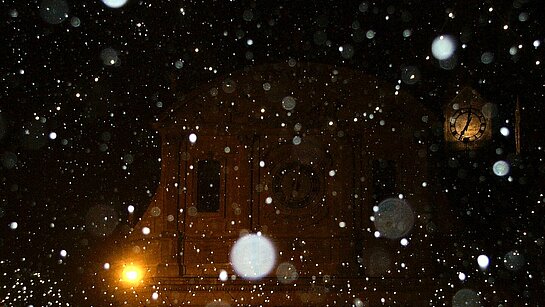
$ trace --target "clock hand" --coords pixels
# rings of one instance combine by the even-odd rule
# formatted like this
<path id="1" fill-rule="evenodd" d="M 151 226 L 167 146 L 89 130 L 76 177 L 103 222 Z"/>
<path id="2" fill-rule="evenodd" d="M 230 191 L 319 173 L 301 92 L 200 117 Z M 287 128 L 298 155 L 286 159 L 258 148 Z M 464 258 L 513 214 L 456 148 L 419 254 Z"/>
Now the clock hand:
<path id="1" fill-rule="evenodd" d="M 465 125 L 463 129 L 460 134 L 459 140 L 463 140 L 462 139 L 465 133 L 469 127 L 469 125 L 471 121 L 471 112 L 469 112 L 468 115 L 468 117 Z"/>
<path id="2" fill-rule="evenodd" d="M 295 190 L 297 193 L 300 189 L 300 185 L 301 168 L 299 164 L 297 167 L 297 170 L 295 174 Z"/>

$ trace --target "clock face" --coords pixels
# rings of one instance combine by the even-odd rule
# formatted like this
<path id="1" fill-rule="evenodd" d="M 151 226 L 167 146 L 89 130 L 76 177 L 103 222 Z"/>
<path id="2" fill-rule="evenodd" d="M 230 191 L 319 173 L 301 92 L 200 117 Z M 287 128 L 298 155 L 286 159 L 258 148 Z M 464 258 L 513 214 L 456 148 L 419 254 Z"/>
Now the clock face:
<path id="1" fill-rule="evenodd" d="M 322 179 L 318 172 L 310 165 L 308 165 L 295 161 L 282 164 L 273 174 L 272 182 L 274 198 L 276 200 L 281 204 L 290 208 L 295 209 L 304 208 L 310 205 L 320 198 L 321 193 Z"/>
<path id="2" fill-rule="evenodd" d="M 450 120 L 450 131 L 453 137 L 457 140 L 461 142 L 472 142 L 482 137 L 485 131 L 487 126 L 486 119 L 481 111 L 477 109 L 473 108 L 463 108 L 456 111 Z"/>

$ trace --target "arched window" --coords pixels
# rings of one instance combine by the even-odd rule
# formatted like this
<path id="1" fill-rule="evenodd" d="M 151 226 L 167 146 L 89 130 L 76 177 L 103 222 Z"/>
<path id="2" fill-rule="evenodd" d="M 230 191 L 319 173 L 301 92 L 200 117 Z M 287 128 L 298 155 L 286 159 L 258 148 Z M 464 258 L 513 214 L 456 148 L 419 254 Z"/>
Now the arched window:
<path id="1" fill-rule="evenodd" d="M 386 160 L 380 159 L 372 161 L 373 188 L 373 192 L 375 199 L 379 202 L 385 199 L 394 195 L 396 191 L 396 162 L 392 160 Z"/>
<path id="2" fill-rule="evenodd" d="M 220 208 L 220 194 L 221 172 L 221 165 L 219 161 L 215 160 L 202 160 L 198 162 L 197 173 L 197 212 L 217 212 Z"/>

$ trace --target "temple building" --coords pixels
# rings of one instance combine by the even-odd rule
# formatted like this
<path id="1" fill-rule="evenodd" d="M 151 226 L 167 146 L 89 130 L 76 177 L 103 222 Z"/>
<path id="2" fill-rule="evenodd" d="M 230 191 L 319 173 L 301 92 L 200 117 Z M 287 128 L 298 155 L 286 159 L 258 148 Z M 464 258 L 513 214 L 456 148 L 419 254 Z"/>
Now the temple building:
<path id="1" fill-rule="evenodd" d="M 359 71 L 319 64 L 289 62 L 251 67 L 210 81 L 183 97 L 154 124 L 162 139 L 160 184 L 148 208 L 130 234 L 123 279 L 137 279 L 133 285 L 124 287 L 119 299 L 135 305 L 254 306 L 369 306 L 384 305 L 425 306 L 436 296 L 452 295 L 459 289 L 446 287 L 453 293 L 436 293 L 437 286 L 441 281 L 434 252 L 442 249 L 453 227 L 445 196 L 437 183 L 436 156 L 443 146 L 466 148 L 489 138 L 488 116 L 482 113 L 484 101 L 468 88 L 446 108 L 445 117 L 429 111 L 416 99 L 398 88 Z"/>

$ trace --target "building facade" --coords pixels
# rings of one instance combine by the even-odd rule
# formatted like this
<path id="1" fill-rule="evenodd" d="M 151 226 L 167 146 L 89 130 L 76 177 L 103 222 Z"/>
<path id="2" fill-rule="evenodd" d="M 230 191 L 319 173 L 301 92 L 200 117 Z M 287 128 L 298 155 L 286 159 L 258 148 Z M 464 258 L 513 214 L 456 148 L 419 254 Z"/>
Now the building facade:
<path id="1" fill-rule="evenodd" d="M 439 279 L 433 251 L 441 248 L 441 236 L 451 230 L 443 193 L 437 189 L 434 155 L 442 145 L 434 142 L 434 135 L 442 135 L 444 122 L 408 94 L 359 71 L 311 63 L 285 63 L 252 67 L 214 80 L 194 90 L 169 109 L 155 125 L 162 137 L 162 167 L 159 187 L 146 212 L 136 224 L 129 238 L 130 247 L 124 256 L 127 261 L 143 268 L 141 281 L 125 289 L 119 298 L 145 305 L 195 305 L 208 306 L 269 305 L 273 306 L 338 305 L 373 306 L 377 304 L 400 304 L 419 306 L 429 303 Z M 236 242 L 250 234 L 256 234 L 272 244 L 274 256 L 267 270 L 248 275 L 233 265 L 233 248 Z M 257 245 L 242 251 L 264 261 L 261 247 Z"/>

